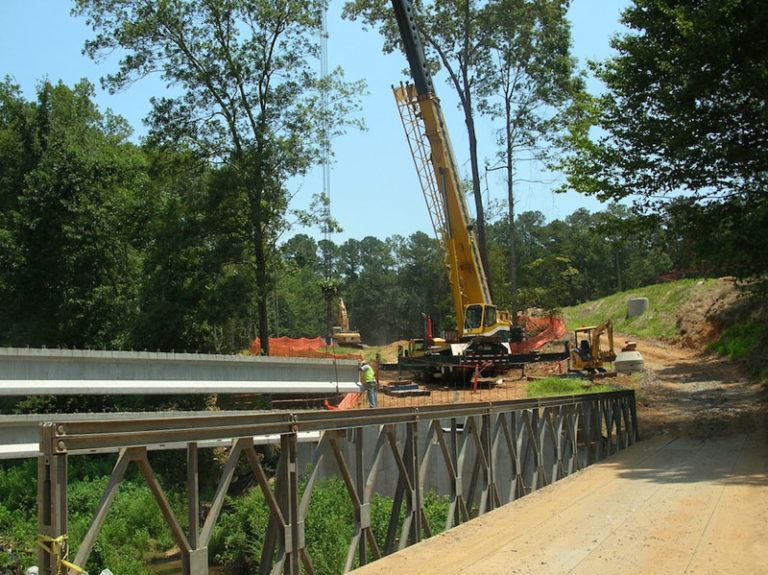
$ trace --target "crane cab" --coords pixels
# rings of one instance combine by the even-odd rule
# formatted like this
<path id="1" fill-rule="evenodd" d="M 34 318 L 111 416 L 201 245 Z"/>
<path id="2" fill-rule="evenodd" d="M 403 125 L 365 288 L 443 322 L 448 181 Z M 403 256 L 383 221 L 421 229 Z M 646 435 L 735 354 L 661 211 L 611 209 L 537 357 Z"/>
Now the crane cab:
<path id="1" fill-rule="evenodd" d="M 464 309 L 464 324 L 462 334 L 462 339 L 472 338 L 478 336 L 494 336 L 500 338 L 501 341 L 507 342 L 511 340 L 511 326 L 512 324 L 509 312 L 500 310 L 491 304 L 477 303 L 479 304 L 469 304 Z"/>

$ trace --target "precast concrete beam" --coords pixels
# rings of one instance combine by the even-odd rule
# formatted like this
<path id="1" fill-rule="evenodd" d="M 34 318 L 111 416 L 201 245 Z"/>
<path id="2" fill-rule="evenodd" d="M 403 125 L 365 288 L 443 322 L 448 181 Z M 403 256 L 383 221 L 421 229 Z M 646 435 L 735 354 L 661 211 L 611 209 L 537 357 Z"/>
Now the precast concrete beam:
<path id="1" fill-rule="evenodd" d="M 0 348 L 0 396 L 21 395 L 75 394 L 94 395 L 117 394 L 177 394 L 181 393 L 204 394 L 238 393 L 301 394 L 351 393 L 361 391 L 356 360 L 240 356 L 112 351 Z"/>
<path id="2" fill-rule="evenodd" d="M 241 393 L 264 394 L 310 394 L 317 395 L 337 393 L 352 393 L 361 391 L 360 385 L 354 382 L 305 382 L 293 383 L 281 381 L 250 381 L 236 382 L 225 380 L 193 381 L 159 380 L 84 380 L 49 379 L 45 380 L 0 381 L 0 395 L 123 395 L 214 394 L 236 394 Z"/>

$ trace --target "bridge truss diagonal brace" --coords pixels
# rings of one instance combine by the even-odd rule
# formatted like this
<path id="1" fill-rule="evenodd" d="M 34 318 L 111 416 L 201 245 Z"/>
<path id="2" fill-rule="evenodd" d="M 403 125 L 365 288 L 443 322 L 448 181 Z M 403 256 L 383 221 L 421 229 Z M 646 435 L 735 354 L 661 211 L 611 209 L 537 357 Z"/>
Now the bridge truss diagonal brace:
<path id="1" fill-rule="evenodd" d="M 207 545 L 238 459 L 245 454 L 270 511 L 259 573 L 311 574 L 315 572 L 305 543 L 304 527 L 312 491 L 324 456 L 333 455 L 355 512 L 355 532 L 350 543 L 345 571 L 381 556 L 371 529 L 370 504 L 383 458 L 390 451 L 397 483 L 383 555 L 430 535 L 423 496 L 429 465 L 441 465 L 430 456 L 432 446 L 439 445 L 451 495 L 451 509 L 445 524 L 450 526 L 489 510 L 499 503 L 496 487 L 509 479 L 509 500 L 515 499 L 636 441 L 637 433 L 634 393 L 623 391 L 585 396 L 435 407 L 358 410 L 346 413 L 319 412 L 191 417 L 173 425 L 174 441 L 183 442 L 187 450 L 190 532 L 186 540 L 163 495 L 147 458 L 147 448 L 169 434 L 167 421 L 125 421 L 116 431 L 114 422 L 101 421 L 79 424 L 63 421 L 42 424 L 39 434 L 38 485 L 38 521 L 41 535 L 55 540 L 67 534 L 67 458 L 71 455 L 86 457 L 86 448 L 121 448 L 109 483 L 92 523 L 93 527 L 79 547 L 80 557 L 85 563 L 90 542 L 102 524 L 129 463 L 136 462 L 162 510 L 182 554 L 182 568 L 185 575 L 207 574 Z M 197 441 L 232 437 L 230 453 L 208 516 L 199 529 L 199 496 L 197 492 Z M 269 478 L 253 445 L 255 430 L 280 437 L 280 457 L 274 479 Z M 318 433 L 320 444 L 314 453 L 304 492 L 299 492 L 297 446 L 300 432 Z M 42 551 L 39 565 L 45 575 L 64 572 Z M 365 457 L 362 438 L 376 432 L 374 452 Z M 509 458 L 498 457 L 498 448 L 503 445 Z M 475 475 L 470 483 L 463 480 L 469 470 Z M 405 503 L 405 522 L 398 523 Z M 475 505 L 476 491 L 485 493 Z M 451 422 L 448 429 L 441 421 Z"/>

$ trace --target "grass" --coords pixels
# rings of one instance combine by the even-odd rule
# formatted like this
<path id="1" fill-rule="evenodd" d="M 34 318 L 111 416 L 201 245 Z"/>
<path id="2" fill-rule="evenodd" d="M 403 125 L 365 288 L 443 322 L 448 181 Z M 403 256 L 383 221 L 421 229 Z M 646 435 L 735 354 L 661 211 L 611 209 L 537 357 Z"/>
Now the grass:
<path id="1" fill-rule="evenodd" d="M 737 324 L 727 328 L 723 333 L 719 340 L 708 345 L 708 349 L 717 353 L 735 360 L 747 359 L 754 356 L 758 352 L 762 345 L 768 338 L 768 327 L 763 323 L 756 321 L 752 321 L 742 324 Z"/>
<path id="2" fill-rule="evenodd" d="M 661 339 L 666 338 L 673 338 L 678 335 L 677 328 L 677 310 L 697 293 L 704 290 L 712 289 L 719 280 L 715 279 L 701 280 L 692 279 L 654 285 L 618 293 L 596 301 L 562 309 L 569 330 L 586 325 L 596 325 L 608 319 L 613 320 L 615 331 L 623 333 L 628 333 L 641 337 Z M 629 299 L 644 297 L 649 299 L 649 309 L 642 315 L 627 319 L 627 303 Z"/>
<path id="3" fill-rule="evenodd" d="M 611 391 L 615 391 L 615 388 L 605 385 L 593 385 L 591 381 L 587 379 L 576 377 L 548 377 L 528 382 L 526 393 L 529 398 L 560 396 L 563 395 L 574 395 L 592 393 L 599 393 Z"/>
<path id="4" fill-rule="evenodd" d="M 363 354 L 363 350 L 361 348 L 357 348 L 337 346 L 332 346 L 328 347 L 320 347 L 318 351 L 330 353 L 338 355 L 351 355 L 358 356 Z"/>

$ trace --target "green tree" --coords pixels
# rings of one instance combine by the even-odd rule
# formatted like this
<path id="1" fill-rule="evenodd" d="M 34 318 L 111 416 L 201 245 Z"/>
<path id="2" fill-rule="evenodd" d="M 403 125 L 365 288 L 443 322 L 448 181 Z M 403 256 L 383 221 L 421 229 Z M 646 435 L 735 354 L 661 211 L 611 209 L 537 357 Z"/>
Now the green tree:
<path id="1" fill-rule="evenodd" d="M 210 0 L 199 2 L 172 0 L 157 3 L 128 0 L 77 0 L 74 14 L 86 16 L 97 35 L 86 43 L 86 52 L 94 59 L 118 49 L 125 53 L 117 72 L 106 77 L 103 82 L 113 90 L 121 89 L 152 72 L 159 71 L 169 87 L 174 87 L 178 96 L 152 100 L 151 137 L 160 142 L 185 143 L 213 162 L 226 164 L 229 183 L 241 199 L 240 260 L 231 265 L 250 269 L 256 280 L 258 315 L 258 332 L 262 342 L 269 342 L 268 307 L 273 278 L 270 268 L 277 239 L 286 226 L 284 218 L 288 204 L 287 179 L 304 173 L 320 159 L 328 139 L 356 120 L 353 113 L 361 86 L 343 83 L 339 69 L 319 80 L 313 71 L 321 25 L 322 1 Z"/>
<path id="2" fill-rule="evenodd" d="M 489 3 L 484 4 L 473 0 L 450 0 L 438 2 L 412 2 L 417 8 L 413 11 L 430 66 L 435 70 L 442 67 L 447 75 L 446 81 L 457 94 L 467 130 L 473 191 L 476 215 L 475 228 L 481 259 L 487 270 L 485 209 L 482 201 L 475 117 L 477 112 L 475 94 L 480 72 L 489 65 L 487 13 Z M 360 19 L 367 25 L 378 26 L 384 38 L 384 51 L 393 52 L 400 43 L 400 37 L 389 0 L 354 0 L 346 3 L 344 9 L 345 18 Z"/>
<path id="3" fill-rule="evenodd" d="M 280 335 L 286 335 L 292 337 L 313 337 L 329 335 L 326 315 L 326 302 L 321 289 L 323 278 L 322 269 L 324 265 L 318 255 L 318 246 L 315 240 L 304 234 L 298 234 L 281 245 L 281 266 L 276 270 L 279 275 L 275 313 L 279 318 Z"/>
<path id="4" fill-rule="evenodd" d="M 34 123 L 35 111 L 34 106 L 23 99 L 19 88 L 7 77 L 0 85 L 0 291 L 6 304 L 0 308 L 0 320 L 4 325 L 8 325 L 11 310 L 7 303 L 15 300 L 17 296 L 15 290 L 18 286 L 14 276 L 23 264 L 23 259 L 15 230 L 18 223 L 18 207 L 24 188 L 24 178 L 33 168 L 39 157 L 39 152 L 36 148 L 36 139 Z"/>
<path id="5" fill-rule="evenodd" d="M 740 272 L 765 271 L 766 234 L 752 231 L 768 227 L 766 179 L 768 172 L 768 149 L 764 135 L 768 126 L 767 96 L 768 42 L 764 31 L 768 21 L 768 5 L 759 0 L 704 0 L 696 3 L 683 0 L 637 0 L 623 13 L 623 21 L 631 30 L 611 42 L 618 55 L 595 67 L 598 77 L 604 81 L 608 91 L 600 98 L 593 118 L 600 130 L 589 132 L 587 124 L 580 124 L 572 135 L 578 151 L 564 161 L 569 173 L 567 185 L 578 191 L 612 200 L 639 194 L 638 204 L 653 208 L 680 194 L 692 199 L 687 217 L 706 221 L 716 214 L 725 220 L 717 228 L 739 238 L 739 253 L 748 253 L 748 264 Z"/>
<path id="6" fill-rule="evenodd" d="M 512 296 L 507 298 L 513 312 L 518 308 L 514 297 L 518 289 L 517 271 L 517 234 L 515 228 L 515 174 L 518 161 L 536 160 L 545 163 L 551 159 L 559 134 L 564 130 L 568 116 L 564 111 L 580 99 L 579 95 L 584 89 L 582 77 L 576 74 L 575 60 L 570 53 L 571 42 L 570 25 L 566 17 L 569 2 L 562 0 L 502 0 L 488 4 L 489 17 L 487 34 L 491 57 L 489 63 L 479 71 L 478 91 L 481 96 L 480 110 L 501 122 L 502 126 L 497 135 L 498 161 L 491 169 L 504 170 L 506 183 L 509 263 L 505 273 Z M 516 324 L 517 316 L 513 313 L 513 319 Z"/>
<path id="7" fill-rule="evenodd" d="M 137 280 L 143 256 L 142 247 L 149 242 L 146 223 L 154 212 L 154 200 L 148 188 L 146 159 L 140 149 L 127 141 L 130 131 L 123 120 L 108 113 L 102 116 L 92 101 L 93 87 L 84 81 L 71 88 L 46 82 L 40 86 L 36 104 L 22 104 L 5 85 L 2 117 L 15 119 L 3 126 L 3 160 L 20 161 L 16 169 L 7 172 L 9 190 L 3 192 L 3 213 L 0 238 L 7 248 L 0 284 L 5 293 L 2 317 L 6 341 L 15 345 L 97 347 L 124 347 L 134 317 L 138 292 Z"/>
<path id="8" fill-rule="evenodd" d="M 515 265 L 518 282 L 518 290 L 535 286 L 539 279 L 529 271 L 525 271 L 530 263 L 545 256 L 551 250 L 550 239 L 547 235 L 544 216 L 541 212 L 528 212 L 519 213 L 515 221 Z M 491 273 L 491 281 L 499 283 L 494 293 L 500 294 L 496 302 L 499 306 L 512 308 L 514 303 L 519 306 L 524 306 L 523 298 L 518 302 L 512 302 L 513 292 L 509 283 L 510 274 L 506 272 L 512 265 L 510 244 L 512 240 L 507 218 L 503 217 L 493 222 L 489 229 L 490 247 L 490 261 L 496 273 Z"/>
<path id="9" fill-rule="evenodd" d="M 220 220 L 208 216 L 209 194 L 208 184 L 211 173 L 209 166 L 194 154 L 170 147 L 146 145 L 154 194 L 159 200 L 159 206 L 150 226 L 152 241 L 148 246 L 142 272 L 140 295 L 140 312 L 132 332 L 132 347 L 139 349 L 212 352 L 216 350 L 213 333 L 217 328 L 205 315 L 202 306 L 210 290 L 218 261 L 213 261 L 217 235 L 209 222 L 219 224 Z"/>
<path id="10" fill-rule="evenodd" d="M 384 241 L 368 236 L 360 240 L 348 240 L 340 247 L 344 301 L 355 326 L 361 334 L 363 341 L 373 344 L 383 344 L 391 341 L 398 336 L 399 318 L 405 317 L 404 298 L 398 278 L 397 262 L 394 256 L 394 244 L 398 241 L 392 239 Z"/>
<path id="11" fill-rule="evenodd" d="M 398 271 L 397 278 L 403 296 L 401 316 L 397 318 L 402 323 L 394 330 L 401 338 L 421 336 L 424 329 L 422 314 L 432 318 L 436 334 L 442 328 L 455 329 L 455 314 L 446 276 L 442 263 L 443 256 L 440 252 L 436 241 L 423 232 L 417 232 L 406 238 L 394 238 L 394 252 L 397 262 Z"/>

